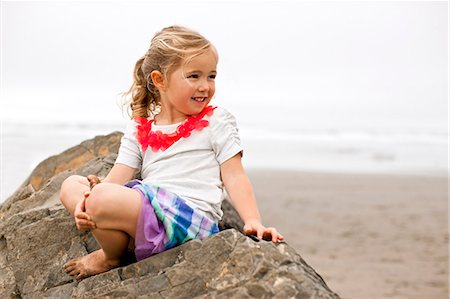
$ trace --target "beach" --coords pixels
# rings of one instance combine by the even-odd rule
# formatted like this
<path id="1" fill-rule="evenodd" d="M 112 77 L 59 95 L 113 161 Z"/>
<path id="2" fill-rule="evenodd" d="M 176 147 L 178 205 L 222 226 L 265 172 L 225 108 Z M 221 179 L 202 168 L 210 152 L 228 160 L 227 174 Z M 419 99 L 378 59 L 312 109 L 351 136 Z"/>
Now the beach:
<path id="1" fill-rule="evenodd" d="M 421 298 L 448 298 L 448 280 L 447 177 L 358 174 L 334 174 L 263 170 L 252 169 L 248 173 L 253 184 L 264 223 L 269 226 L 274 226 L 285 235 L 286 240 L 325 280 L 330 288 L 344 298 Z"/>
<path id="2" fill-rule="evenodd" d="M 446 172 L 446 142 L 444 138 L 431 140 L 427 143 L 422 139 L 412 143 L 411 138 L 369 139 L 345 139 L 334 133 L 319 139 L 317 134 L 305 140 L 292 139 L 269 142 L 265 140 L 245 138 L 244 163 L 254 188 L 264 224 L 275 227 L 285 236 L 286 240 L 325 280 L 329 287 L 343 298 L 361 299 L 396 298 L 421 299 L 426 298 L 441 299 L 448 298 L 448 205 L 447 201 L 448 191 Z M 3 127 L 2 193 L 2 200 L 6 199 L 26 178 L 35 166 L 45 159 L 98 134 L 107 134 L 115 130 L 120 130 L 120 126 L 88 127 L 20 125 Z M 389 155 L 391 159 L 379 159 L 380 154 Z"/>
<path id="3" fill-rule="evenodd" d="M 264 224 L 276 227 L 296 250 L 324 279 L 331 289 L 343 298 L 362 299 L 449 299 L 448 170 L 449 166 L 448 87 L 448 1 L 238 1 L 176 1 L 100 1 L 2 1 L 2 97 L 0 113 L 0 204 L 11 196 L 41 161 L 97 136 L 125 130 L 129 117 L 123 109 L 122 93 L 132 86 L 135 62 L 146 53 L 154 33 L 171 24 L 182 24 L 205 35 L 217 49 L 219 60 L 213 105 L 226 108 L 236 118 L 243 149 L 243 163 L 253 184 Z"/>

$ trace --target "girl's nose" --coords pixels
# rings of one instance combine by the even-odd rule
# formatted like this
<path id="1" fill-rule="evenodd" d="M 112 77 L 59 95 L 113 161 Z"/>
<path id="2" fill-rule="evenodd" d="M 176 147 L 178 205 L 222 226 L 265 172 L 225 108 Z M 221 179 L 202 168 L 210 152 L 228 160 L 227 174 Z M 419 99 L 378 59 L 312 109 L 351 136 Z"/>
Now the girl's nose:
<path id="1" fill-rule="evenodd" d="M 200 83 L 199 87 L 198 88 L 199 91 L 209 91 L 210 87 L 209 82 L 206 80 L 202 80 Z"/>

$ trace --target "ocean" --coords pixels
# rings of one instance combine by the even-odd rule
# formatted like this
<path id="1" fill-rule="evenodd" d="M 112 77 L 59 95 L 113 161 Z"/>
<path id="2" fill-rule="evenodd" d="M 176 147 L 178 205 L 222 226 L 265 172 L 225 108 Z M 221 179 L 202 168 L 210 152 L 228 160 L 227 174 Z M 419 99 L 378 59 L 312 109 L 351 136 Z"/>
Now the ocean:
<path id="1" fill-rule="evenodd" d="M 304 172 L 355 173 L 446 176 L 448 169 L 448 129 L 441 127 L 408 126 L 388 127 L 348 127 L 324 126 L 320 127 L 292 126 L 290 130 L 281 130 L 251 122 L 241 122 L 239 127 L 242 144 L 244 148 L 243 163 L 247 170 L 263 169 L 294 170 Z M 53 155 L 57 155 L 65 150 L 97 135 L 104 135 L 116 131 L 123 131 L 124 123 L 101 123 L 93 125 L 82 123 L 65 124 L 61 123 L 32 124 L 5 122 L 2 124 L 1 187 L 1 202 L 9 197 L 41 161 Z"/>

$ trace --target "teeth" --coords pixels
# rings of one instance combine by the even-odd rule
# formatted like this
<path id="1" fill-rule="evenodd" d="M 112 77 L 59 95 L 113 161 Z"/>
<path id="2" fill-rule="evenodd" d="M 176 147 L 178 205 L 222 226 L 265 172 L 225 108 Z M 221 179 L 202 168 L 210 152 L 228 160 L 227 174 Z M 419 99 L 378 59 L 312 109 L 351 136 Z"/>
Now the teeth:
<path id="1" fill-rule="evenodd" d="M 202 102 L 207 98 L 203 97 L 194 97 L 190 98 L 192 99 L 199 102 Z"/>

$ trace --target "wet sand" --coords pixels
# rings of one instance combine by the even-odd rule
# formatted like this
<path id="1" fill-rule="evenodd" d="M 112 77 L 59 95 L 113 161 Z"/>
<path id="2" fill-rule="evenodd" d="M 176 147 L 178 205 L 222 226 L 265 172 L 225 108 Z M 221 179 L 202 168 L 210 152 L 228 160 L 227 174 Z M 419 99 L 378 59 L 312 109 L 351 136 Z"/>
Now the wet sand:
<path id="1" fill-rule="evenodd" d="M 331 289 L 338 293 L 342 298 L 418 298 L 448 298 L 448 186 L 446 177 L 416 176 L 305 173 L 281 171 L 249 170 L 248 173 L 253 184 L 265 226 L 274 226 L 285 235 L 286 241 L 298 251 L 302 256 L 325 280 Z"/>

